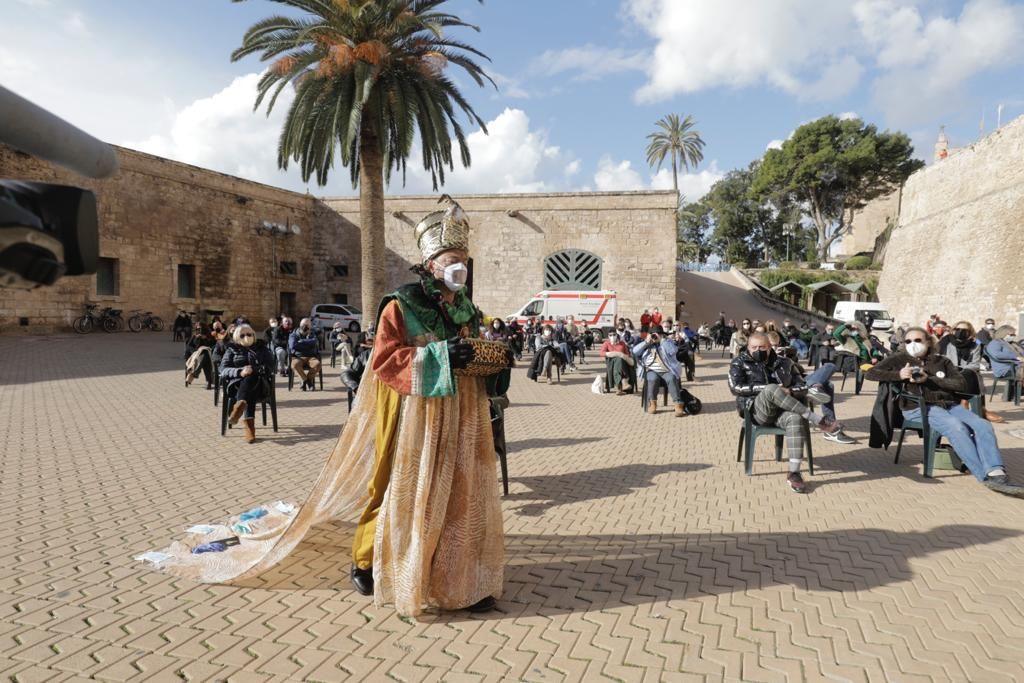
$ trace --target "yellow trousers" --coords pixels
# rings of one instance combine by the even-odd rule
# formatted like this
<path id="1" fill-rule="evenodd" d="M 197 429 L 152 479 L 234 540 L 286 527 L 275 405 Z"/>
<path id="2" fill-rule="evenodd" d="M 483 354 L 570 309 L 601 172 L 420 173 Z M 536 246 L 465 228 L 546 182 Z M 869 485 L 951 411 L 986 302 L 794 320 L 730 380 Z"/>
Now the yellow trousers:
<path id="1" fill-rule="evenodd" d="M 375 458 L 374 473 L 369 485 L 369 493 L 370 499 L 359 520 L 352 548 L 353 563 L 362 570 L 372 568 L 375 533 L 378 514 L 387 488 L 389 484 L 396 441 L 400 407 L 401 395 L 381 381 L 377 385 L 376 408 Z"/>

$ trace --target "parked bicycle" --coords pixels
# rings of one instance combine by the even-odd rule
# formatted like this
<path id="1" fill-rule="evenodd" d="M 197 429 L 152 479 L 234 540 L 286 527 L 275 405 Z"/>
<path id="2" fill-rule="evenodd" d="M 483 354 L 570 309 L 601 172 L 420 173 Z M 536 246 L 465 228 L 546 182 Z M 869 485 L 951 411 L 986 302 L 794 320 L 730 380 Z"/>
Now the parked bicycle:
<path id="1" fill-rule="evenodd" d="M 100 328 L 109 333 L 124 329 L 125 321 L 121 316 L 122 310 L 108 307 L 97 312 L 98 304 L 85 304 L 85 314 L 73 322 L 73 329 L 80 334 L 88 334 Z"/>
<path id="2" fill-rule="evenodd" d="M 152 312 L 141 312 L 141 310 L 135 310 L 127 323 L 130 330 L 137 333 L 144 329 L 148 329 L 155 332 L 163 331 L 165 325 L 160 317 L 152 315 Z"/>

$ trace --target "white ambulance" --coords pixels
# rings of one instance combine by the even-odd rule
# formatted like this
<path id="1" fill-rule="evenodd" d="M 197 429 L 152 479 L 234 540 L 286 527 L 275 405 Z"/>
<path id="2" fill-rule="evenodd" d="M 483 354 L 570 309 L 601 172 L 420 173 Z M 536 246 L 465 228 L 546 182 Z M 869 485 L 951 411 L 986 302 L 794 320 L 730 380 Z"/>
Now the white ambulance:
<path id="1" fill-rule="evenodd" d="M 542 323 L 554 324 L 557 318 L 567 318 L 571 315 L 577 325 L 585 323 L 596 331 L 606 332 L 615 326 L 617 319 L 617 296 L 615 291 L 544 290 L 535 295 L 529 302 L 510 315 L 523 325 L 531 317 Z"/>

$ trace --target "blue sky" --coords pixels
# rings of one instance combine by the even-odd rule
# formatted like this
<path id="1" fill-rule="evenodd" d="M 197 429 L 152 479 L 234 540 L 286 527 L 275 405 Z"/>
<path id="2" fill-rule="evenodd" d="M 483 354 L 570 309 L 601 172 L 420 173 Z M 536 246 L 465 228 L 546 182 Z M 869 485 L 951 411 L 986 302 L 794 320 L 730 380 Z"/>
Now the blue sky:
<path id="1" fill-rule="evenodd" d="M 720 174 L 758 158 L 769 144 L 779 144 L 797 125 L 828 113 L 857 115 L 881 127 L 908 132 L 922 158 L 930 160 L 939 125 L 944 124 L 954 147 L 975 142 L 983 114 L 986 132 L 995 128 L 997 105 L 1003 104 L 1003 122 L 1024 114 L 1024 6 L 1006 0 L 572 0 L 450 0 L 449 9 L 481 27 L 481 32 L 456 34 L 489 54 L 500 91 L 479 89 L 464 77 L 465 90 L 492 133 L 472 136 L 473 167 L 453 173 L 448 188 L 455 192 L 670 188 L 668 173 L 655 174 L 644 162 L 645 137 L 657 119 L 670 112 L 694 115 L 706 142 L 705 162 L 682 178 L 683 193 L 695 200 Z M 255 57 L 233 65 L 228 56 L 249 24 L 281 8 L 268 0 L 176 0 L 172 2 L 130 2 L 126 0 L 3 0 L 8 37 L 0 47 L 0 82 L 108 141 L 285 187 L 306 189 L 297 173 L 277 171 L 275 145 L 283 107 L 269 118 L 251 112 L 254 82 L 262 66 Z M 318 194 L 351 194 L 347 171 L 341 168 Z M 404 190 L 396 180 L 394 193 L 430 192 L 427 176 L 413 171 Z"/>

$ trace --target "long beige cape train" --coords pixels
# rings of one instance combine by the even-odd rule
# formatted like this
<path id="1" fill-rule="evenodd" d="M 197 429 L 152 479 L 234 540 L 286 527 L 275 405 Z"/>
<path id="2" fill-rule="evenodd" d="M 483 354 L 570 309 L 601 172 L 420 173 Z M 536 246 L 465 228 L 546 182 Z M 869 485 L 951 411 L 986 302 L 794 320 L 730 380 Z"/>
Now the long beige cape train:
<path id="1" fill-rule="evenodd" d="M 441 398 L 402 396 L 397 442 L 391 478 L 377 524 L 374 550 L 375 604 L 393 603 L 400 614 L 414 616 L 428 608 L 459 609 L 488 596 L 501 595 L 504 561 L 502 518 L 497 485 L 494 449 L 484 384 L 480 378 L 459 377 L 455 395 Z M 338 536 L 338 544 L 350 549 L 354 527 L 368 500 L 368 486 L 374 467 L 377 377 L 368 366 L 351 413 L 332 452 L 305 502 L 290 515 L 271 504 L 262 506 L 270 513 L 250 524 L 253 534 L 240 534 L 242 543 L 221 553 L 190 554 L 194 545 L 237 533 L 230 528 L 239 521 L 237 515 L 204 536 L 192 535 L 164 550 L 171 558 L 158 564 L 162 571 L 206 583 L 234 583 L 256 576 L 285 559 L 314 526 L 331 520 L 344 522 L 348 534 Z"/>

